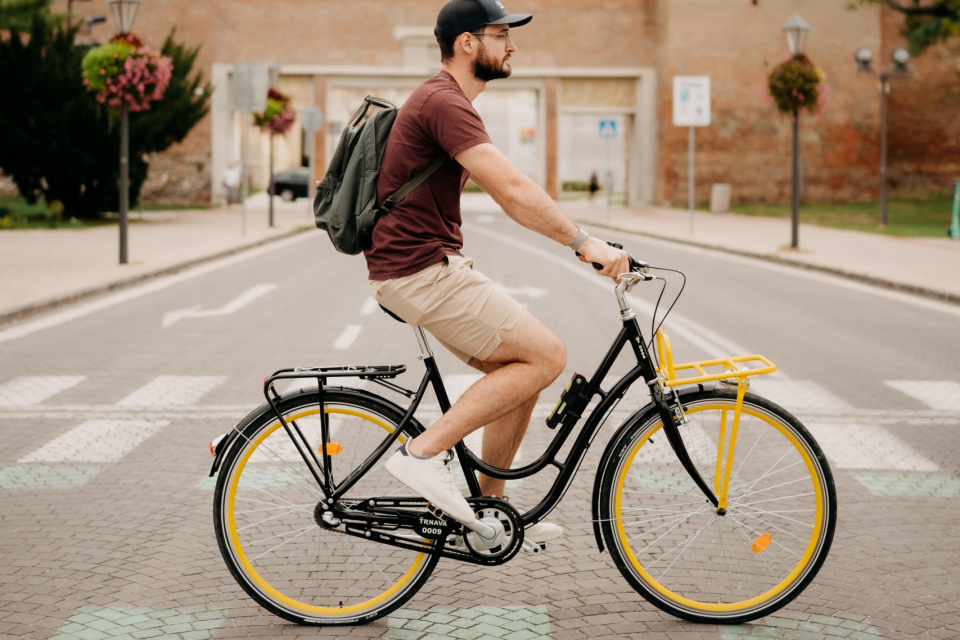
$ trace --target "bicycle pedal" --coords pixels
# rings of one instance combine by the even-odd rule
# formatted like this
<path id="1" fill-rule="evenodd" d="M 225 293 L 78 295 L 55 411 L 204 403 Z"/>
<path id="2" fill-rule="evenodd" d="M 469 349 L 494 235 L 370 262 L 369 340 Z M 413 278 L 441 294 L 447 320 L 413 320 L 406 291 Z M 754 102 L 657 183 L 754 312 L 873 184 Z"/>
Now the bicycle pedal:
<path id="1" fill-rule="evenodd" d="M 524 538 L 521 549 L 525 553 L 531 555 L 538 555 L 544 551 L 546 546 L 545 543 L 538 543 Z"/>

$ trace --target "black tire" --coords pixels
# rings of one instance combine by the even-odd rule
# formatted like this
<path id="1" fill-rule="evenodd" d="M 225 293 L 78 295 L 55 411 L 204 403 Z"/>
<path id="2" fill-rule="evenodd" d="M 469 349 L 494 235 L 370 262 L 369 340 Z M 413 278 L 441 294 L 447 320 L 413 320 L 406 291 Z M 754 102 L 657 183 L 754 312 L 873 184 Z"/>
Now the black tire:
<path id="1" fill-rule="evenodd" d="M 411 598 L 425 584 L 440 556 L 406 550 L 347 535 L 317 524 L 314 511 L 324 494 L 271 409 L 260 410 L 260 414 L 242 428 L 224 458 L 219 471 L 214 498 L 215 531 L 222 556 L 237 582 L 255 601 L 275 615 L 300 624 L 317 625 L 363 624 L 389 614 Z M 330 423 L 331 441 L 341 445 L 343 450 L 330 458 L 334 482 L 339 482 L 370 455 L 387 433 L 395 430 L 403 415 L 394 404 L 362 390 L 332 388 L 326 391 L 324 407 Z M 284 395 L 278 404 L 286 422 L 295 421 L 315 451 L 320 440 L 320 412 L 315 388 Z M 346 498 L 399 493 L 400 485 L 382 469 L 382 458 L 348 491 Z M 421 429 L 414 422 L 401 439 Z M 392 447 L 383 458 L 392 454 Z"/>
<path id="2" fill-rule="evenodd" d="M 652 604 L 677 617 L 699 623 L 736 624 L 763 617 L 785 606 L 802 592 L 818 572 L 828 554 L 836 528 L 837 506 L 833 477 L 820 448 L 800 422 L 786 410 L 749 392 L 745 397 L 735 445 L 726 512 L 721 516 L 683 469 L 661 429 L 662 423 L 655 409 L 633 415 L 621 428 L 608 450 L 613 452 L 602 471 L 599 512 L 604 540 L 618 569 L 635 589 Z M 729 442 L 737 392 L 718 389 L 692 393 L 682 398 L 688 423 L 681 426 L 684 442 L 703 479 L 712 486 L 724 475 L 717 469 L 726 456 L 718 457 L 722 421 L 725 442 Z"/>

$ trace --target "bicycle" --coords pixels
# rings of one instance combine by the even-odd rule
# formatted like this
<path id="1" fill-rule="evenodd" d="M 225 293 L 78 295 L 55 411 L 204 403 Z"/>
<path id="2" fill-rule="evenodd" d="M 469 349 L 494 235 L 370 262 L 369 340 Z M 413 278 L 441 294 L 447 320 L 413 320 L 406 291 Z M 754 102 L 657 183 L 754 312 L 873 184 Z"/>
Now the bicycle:
<path id="1" fill-rule="evenodd" d="M 396 444 L 423 431 L 414 415 L 430 385 L 443 412 L 451 407 L 424 330 L 414 327 L 426 371 L 415 392 L 390 381 L 406 371 L 406 364 L 282 369 L 264 380 L 266 402 L 210 446 L 216 457 L 210 475 L 218 474 L 214 499 L 215 530 L 222 557 L 239 584 L 255 601 L 278 616 L 305 625 L 363 624 L 391 613 L 412 597 L 423 585 L 441 557 L 482 565 L 505 564 L 523 548 L 536 554 L 541 548 L 523 539 L 524 528 L 542 519 L 560 502 L 602 425 L 633 383 L 643 379 L 652 401 L 629 415 L 609 441 L 599 463 L 592 495 L 592 522 L 599 551 L 608 549 L 621 574 L 648 602 L 677 617 L 699 623 L 736 624 L 766 616 L 789 603 L 813 580 L 829 552 L 836 524 L 837 503 L 832 474 L 819 446 L 796 418 L 777 405 L 747 391 L 749 377 L 773 372 L 777 366 L 759 354 L 675 365 L 668 336 L 651 328 L 656 345 L 645 343 L 637 318 L 624 295 L 639 283 L 662 278 L 631 258 L 631 270 L 615 288 L 623 327 L 590 380 L 576 373 L 546 423 L 557 432 L 540 459 L 518 469 L 491 468 L 461 442 L 455 448 L 478 520 L 468 528 L 429 510 L 424 499 L 396 494 L 405 490 L 381 466 Z M 521 514 L 507 501 L 480 495 L 476 472 L 508 480 L 530 477 L 551 464 L 559 473 L 545 496 L 530 510 Z M 368 390 L 331 384 L 347 378 L 369 381 L 410 399 L 406 408 Z M 601 386 L 618 356 L 630 345 L 637 365 L 605 389 Z M 275 382 L 293 379 L 315 379 L 317 386 L 279 395 Z M 597 398 L 564 461 L 556 458 L 592 400 Z"/>

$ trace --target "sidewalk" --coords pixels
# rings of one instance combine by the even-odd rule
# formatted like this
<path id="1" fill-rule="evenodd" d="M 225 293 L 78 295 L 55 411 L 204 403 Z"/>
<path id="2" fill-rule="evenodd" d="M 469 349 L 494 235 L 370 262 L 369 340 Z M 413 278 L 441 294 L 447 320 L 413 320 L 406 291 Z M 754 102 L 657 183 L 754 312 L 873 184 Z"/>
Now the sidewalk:
<path id="1" fill-rule="evenodd" d="M 905 238 L 827 228 L 801 224 L 798 232 L 799 250 L 790 250 L 791 224 L 789 219 L 702 212 L 695 212 L 691 234 L 689 210 L 649 207 L 612 207 L 608 210 L 601 202 L 576 201 L 559 203 L 570 218 L 581 223 L 750 256 L 832 273 L 870 283 L 960 304 L 960 241 L 943 238 Z"/>
<path id="2" fill-rule="evenodd" d="M 119 265 L 119 230 L 116 224 L 83 229 L 0 231 L 0 323 L 28 315 L 63 303 L 181 269 L 190 265 L 289 236 L 314 227 L 309 201 L 303 198 L 289 204 L 275 197 L 274 228 L 268 227 L 267 194 L 259 193 L 247 200 L 246 233 L 242 234 L 242 207 L 144 213 L 141 221 L 139 212 L 131 210 L 128 231 L 128 265 Z"/>
<path id="3" fill-rule="evenodd" d="M 29 230 L 0 232 L 0 324 L 73 300 L 183 268 L 190 265 L 315 228 L 307 199 L 288 204 L 275 198 L 275 228 L 267 227 L 267 195 L 260 193 L 248 200 L 246 234 L 241 235 L 241 208 L 145 213 L 141 222 L 137 212 L 132 212 L 129 230 L 129 265 L 118 265 L 118 230 L 116 225 L 79 230 Z M 790 221 L 781 219 L 697 212 L 694 218 L 694 231 L 691 235 L 689 211 L 646 207 L 606 207 L 599 201 L 560 202 L 567 215 L 580 223 L 732 252 L 820 270 L 960 304 L 960 242 L 945 239 L 892 237 L 800 225 L 800 251 L 789 251 Z M 471 193 L 463 196 L 464 212 L 500 212 L 488 195 Z"/>

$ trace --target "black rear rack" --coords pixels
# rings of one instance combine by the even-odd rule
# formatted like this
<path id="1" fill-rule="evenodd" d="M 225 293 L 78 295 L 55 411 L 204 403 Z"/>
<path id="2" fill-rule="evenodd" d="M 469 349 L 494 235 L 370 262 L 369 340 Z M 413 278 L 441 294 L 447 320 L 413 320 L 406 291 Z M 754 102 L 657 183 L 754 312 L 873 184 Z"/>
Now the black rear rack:
<path id="1" fill-rule="evenodd" d="M 264 380 L 264 389 L 268 389 L 274 381 L 284 379 L 291 379 L 310 378 L 320 380 L 335 377 L 358 377 L 364 380 L 378 380 L 395 378 L 406 371 L 406 365 L 395 365 L 346 366 L 334 367 L 302 367 L 283 369 L 279 370 Z"/>

